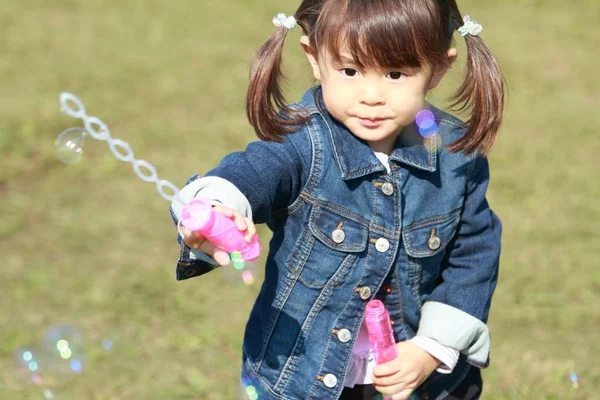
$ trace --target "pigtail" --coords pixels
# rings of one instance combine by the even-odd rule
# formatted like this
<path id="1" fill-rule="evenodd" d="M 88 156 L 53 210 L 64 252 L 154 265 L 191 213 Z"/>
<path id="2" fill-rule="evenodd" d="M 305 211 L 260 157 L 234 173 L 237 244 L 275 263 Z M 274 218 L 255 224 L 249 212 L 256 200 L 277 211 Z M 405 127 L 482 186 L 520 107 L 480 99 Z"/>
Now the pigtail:
<path id="1" fill-rule="evenodd" d="M 447 147 L 451 151 L 464 151 L 468 154 L 477 151 L 484 155 L 488 153 L 492 147 L 501 125 L 504 106 L 504 98 L 505 82 L 496 59 L 480 37 L 466 34 L 467 60 L 465 79 L 455 95 L 451 97 L 451 109 L 460 112 L 466 110 L 470 111 L 471 116 L 467 122 L 468 128 L 464 136 Z"/>
<path id="2" fill-rule="evenodd" d="M 304 122 L 306 118 L 300 111 L 291 109 L 286 104 L 280 83 L 284 77 L 281 68 L 283 47 L 288 29 L 282 26 L 270 37 L 256 53 L 252 63 L 246 101 L 246 112 L 248 120 L 253 127 L 259 139 L 282 142 L 281 135 L 296 131 L 298 125 Z"/>

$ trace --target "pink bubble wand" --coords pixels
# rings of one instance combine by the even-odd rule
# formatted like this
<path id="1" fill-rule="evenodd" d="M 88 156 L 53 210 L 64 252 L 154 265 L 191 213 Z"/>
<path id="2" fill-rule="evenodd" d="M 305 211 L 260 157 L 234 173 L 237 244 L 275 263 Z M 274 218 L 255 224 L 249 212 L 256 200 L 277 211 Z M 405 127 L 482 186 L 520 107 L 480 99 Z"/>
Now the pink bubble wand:
<path id="1" fill-rule="evenodd" d="M 376 364 L 379 365 L 396 359 L 398 355 L 389 313 L 382 302 L 379 300 L 375 299 L 368 302 L 366 308 L 365 320 L 367 328 L 369 340 L 372 348 Z M 418 400 L 419 396 L 414 391 L 409 398 L 409 400 Z M 384 400 L 391 400 L 391 397 L 385 397 Z"/>
<path id="2" fill-rule="evenodd" d="M 213 210 L 212 206 L 207 200 L 200 198 L 196 198 L 189 201 L 183 209 L 181 217 L 181 222 L 184 227 L 192 231 L 199 233 L 221 250 L 231 253 L 240 253 L 243 261 L 252 261 L 258 258 L 262 249 L 257 234 L 250 243 L 246 242 L 244 235 L 237 227 L 232 219 L 220 213 Z"/>
<path id="3" fill-rule="evenodd" d="M 381 301 L 376 299 L 370 301 L 367 304 L 365 318 L 369 339 L 374 355 L 376 364 L 382 364 L 394 360 L 397 356 L 397 352 L 389 313 Z"/>
<path id="4" fill-rule="evenodd" d="M 144 160 L 136 160 L 129 144 L 121 139 L 111 138 L 108 126 L 97 117 L 87 115 L 83 104 L 74 94 L 63 92 L 60 96 L 61 111 L 72 117 L 82 119 L 85 129 L 79 128 L 71 128 L 66 130 L 59 135 L 55 143 L 60 159 L 65 162 L 75 162 L 80 159 L 82 152 L 82 145 L 87 133 L 94 139 L 107 142 L 111 151 L 116 158 L 122 161 L 131 163 L 137 176 L 144 181 L 154 183 L 160 195 L 170 202 L 176 201 L 184 206 L 180 221 L 183 226 L 192 231 L 199 233 L 220 249 L 231 254 L 237 254 L 233 261 L 252 261 L 258 258 L 262 249 L 258 235 L 254 236 L 252 242 L 247 243 L 244 238 L 244 233 L 239 230 L 232 219 L 214 210 L 211 204 L 204 199 L 196 198 L 186 203 L 179 196 L 180 191 L 174 184 L 169 181 L 159 178 L 156 170 L 153 165 Z"/>

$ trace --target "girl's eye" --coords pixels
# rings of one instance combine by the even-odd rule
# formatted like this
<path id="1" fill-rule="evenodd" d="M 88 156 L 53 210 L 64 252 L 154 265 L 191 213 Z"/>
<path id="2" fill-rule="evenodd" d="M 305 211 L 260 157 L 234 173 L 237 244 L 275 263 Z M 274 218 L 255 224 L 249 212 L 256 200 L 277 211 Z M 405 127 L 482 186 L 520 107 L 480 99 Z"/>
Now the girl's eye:
<path id="1" fill-rule="evenodd" d="M 354 69 L 350 68 L 343 68 L 340 72 L 345 76 L 350 77 L 354 77 L 358 75 L 358 71 Z"/>
<path id="2" fill-rule="evenodd" d="M 390 79 L 394 80 L 398 80 L 402 78 L 405 74 L 401 72 L 395 71 L 393 71 L 389 73 L 388 72 L 387 77 Z"/>

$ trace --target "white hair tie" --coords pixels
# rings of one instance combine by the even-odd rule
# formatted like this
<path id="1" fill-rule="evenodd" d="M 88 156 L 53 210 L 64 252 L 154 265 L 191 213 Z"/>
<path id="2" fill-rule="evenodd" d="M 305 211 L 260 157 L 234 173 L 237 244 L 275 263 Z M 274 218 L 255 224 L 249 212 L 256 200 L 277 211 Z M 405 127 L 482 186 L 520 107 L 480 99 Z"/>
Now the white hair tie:
<path id="1" fill-rule="evenodd" d="M 476 20 L 472 20 L 470 16 L 467 15 L 463 17 L 464 24 L 462 27 L 458 28 L 458 32 L 464 37 L 468 34 L 473 36 L 477 36 L 483 29 L 482 25 L 477 22 Z"/>
<path id="2" fill-rule="evenodd" d="M 280 27 L 283 26 L 289 30 L 294 29 L 292 28 L 296 27 L 297 23 L 296 19 L 292 16 L 287 16 L 283 13 L 278 13 L 273 19 L 273 23 L 276 27 Z"/>

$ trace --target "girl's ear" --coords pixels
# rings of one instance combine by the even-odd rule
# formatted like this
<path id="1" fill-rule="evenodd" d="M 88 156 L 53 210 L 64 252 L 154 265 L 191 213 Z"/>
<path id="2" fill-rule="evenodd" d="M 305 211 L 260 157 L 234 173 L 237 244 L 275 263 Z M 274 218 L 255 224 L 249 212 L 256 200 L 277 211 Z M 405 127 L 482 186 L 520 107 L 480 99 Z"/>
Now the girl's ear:
<path id="1" fill-rule="evenodd" d="M 308 36 L 304 35 L 300 39 L 300 43 L 307 58 L 312 68 L 314 77 L 316 80 L 320 80 L 321 76 L 319 67 L 318 62 L 318 58 L 315 48 L 311 47 L 310 42 Z"/>
<path id="2" fill-rule="evenodd" d="M 458 52 L 456 48 L 450 48 L 447 53 L 448 58 L 448 62 L 446 65 L 440 66 L 434 71 L 429 83 L 429 90 L 433 89 L 438 86 L 441 80 L 445 75 L 457 58 Z"/>

